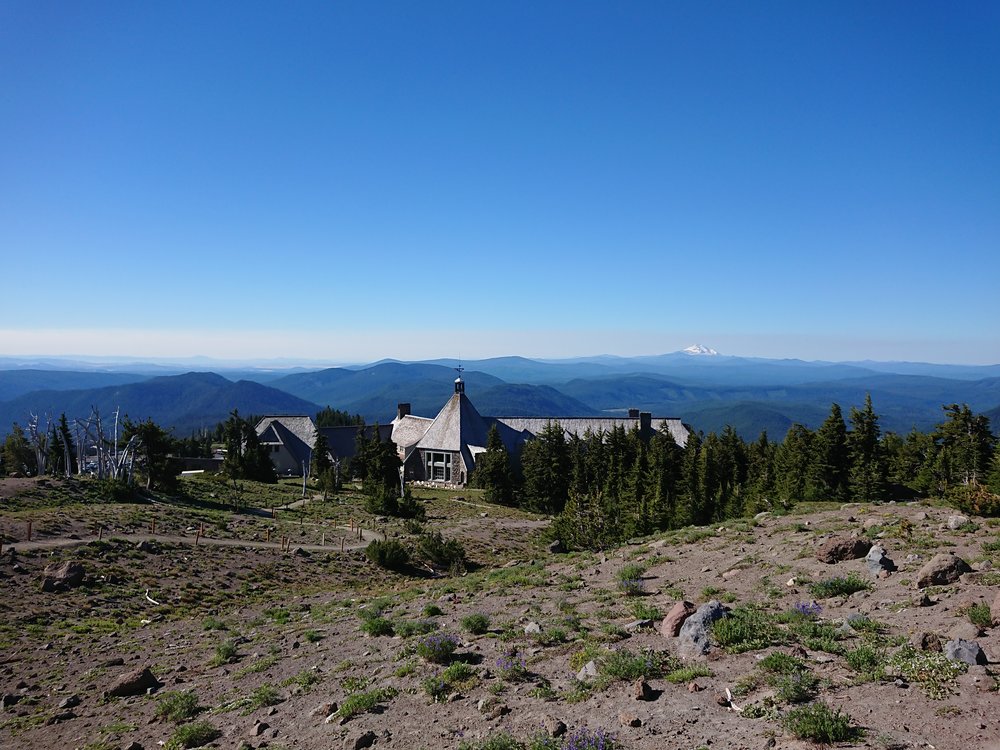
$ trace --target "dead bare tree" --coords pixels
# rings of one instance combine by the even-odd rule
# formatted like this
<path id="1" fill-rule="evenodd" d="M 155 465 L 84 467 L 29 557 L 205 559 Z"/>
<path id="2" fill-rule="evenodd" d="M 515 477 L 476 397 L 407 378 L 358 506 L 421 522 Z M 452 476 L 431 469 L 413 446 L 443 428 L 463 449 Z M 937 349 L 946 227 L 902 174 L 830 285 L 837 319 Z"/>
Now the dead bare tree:
<path id="1" fill-rule="evenodd" d="M 99 410 L 93 406 L 91 416 L 85 421 L 76 420 L 78 427 L 82 429 L 87 438 L 96 448 L 96 471 L 98 479 L 122 480 L 131 485 L 134 477 L 134 461 L 138 440 L 137 436 L 133 435 L 126 444 L 119 450 L 117 438 L 118 432 L 118 408 L 115 413 L 114 440 L 109 440 L 105 433 Z"/>
<path id="2" fill-rule="evenodd" d="M 39 416 L 31 413 L 28 422 L 28 430 L 29 442 L 35 453 L 36 458 L 37 472 L 39 476 L 44 475 L 46 471 L 49 453 L 48 439 L 50 419 L 46 416 L 46 425 L 43 431 L 38 430 L 39 422 Z"/>

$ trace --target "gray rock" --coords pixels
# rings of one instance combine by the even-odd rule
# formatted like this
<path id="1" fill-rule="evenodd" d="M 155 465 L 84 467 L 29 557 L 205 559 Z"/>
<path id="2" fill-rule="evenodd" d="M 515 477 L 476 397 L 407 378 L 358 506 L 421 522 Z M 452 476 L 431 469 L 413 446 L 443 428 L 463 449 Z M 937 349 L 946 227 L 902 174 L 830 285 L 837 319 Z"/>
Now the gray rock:
<path id="1" fill-rule="evenodd" d="M 524 631 L 525 635 L 536 635 L 542 632 L 541 626 L 537 622 L 531 621 L 524 627 Z"/>
<path id="2" fill-rule="evenodd" d="M 565 735 L 568 730 L 567 725 L 562 721 L 550 715 L 546 715 L 543 720 L 543 726 L 548 736 L 555 738 Z"/>
<path id="3" fill-rule="evenodd" d="M 598 669 L 595 661 L 591 660 L 584 665 L 577 674 L 576 679 L 579 681 L 583 682 L 598 676 Z"/>
<path id="4" fill-rule="evenodd" d="M 710 626 L 727 614 L 722 604 L 716 600 L 712 600 L 698 608 L 694 614 L 687 618 L 681 628 L 678 638 L 678 655 L 682 658 L 697 658 L 705 655 L 710 648 L 709 635 Z"/>
<path id="5" fill-rule="evenodd" d="M 954 640 L 948 641 L 944 646 L 944 653 L 946 657 L 954 661 L 958 661 L 971 665 L 985 665 L 987 661 L 986 657 L 981 647 L 978 642 L 959 638 Z"/>
<path id="6" fill-rule="evenodd" d="M 626 624 L 623 628 L 628 632 L 632 632 L 646 628 L 652 627 L 654 621 L 650 619 L 641 619 L 639 620 L 635 620 Z"/>
<path id="7" fill-rule="evenodd" d="M 887 576 L 892 572 L 896 570 L 896 566 L 892 560 L 887 557 L 885 549 L 879 545 L 874 545 L 870 549 L 866 556 L 866 566 L 870 575 L 874 578 L 883 578 Z"/>
<path id="8" fill-rule="evenodd" d="M 963 574 L 971 572 L 971 567 L 961 558 L 952 553 L 942 553 L 936 555 L 917 572 L 917 587 L 922 588 L 935 585 L 946 585 L 959 580 Z"/>
<path id="9" fill-rule="evenodd" d="M 836 537 L 827 541 L 817 549 L 816 558 L 821 562 L 832 564 L 852 559 L 864 557 L 869 551 L 871 547 L 871 543 L 863 539 L 855 538 Z"/>
<path id="10" fill-rule="evenodd" d="M 955 530 L 970 522 L 968 516 L 960 515 L 955 515 L 949 516 L 946 523 L 949 530 Z"/>

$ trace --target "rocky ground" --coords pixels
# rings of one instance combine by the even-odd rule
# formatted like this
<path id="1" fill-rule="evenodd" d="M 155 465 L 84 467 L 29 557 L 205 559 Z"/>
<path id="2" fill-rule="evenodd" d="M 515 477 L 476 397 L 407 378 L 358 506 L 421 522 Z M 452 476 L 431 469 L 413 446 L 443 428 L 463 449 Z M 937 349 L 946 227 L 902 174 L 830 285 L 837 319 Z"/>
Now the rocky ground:
<path id="1" fill-rule="evenodd" d="M 0 511 L 0 748 L 141 748 L 198 746 L 198 727 L 216 748 L 458 748 L 511 734 L 529 747 L 544 747 L 539 737 L 608 732 L 619 749 L 814 747 L 794 734 L 787 719 L 798 707 L 823 704 L 850 717 L 851 733 L 839 746 L 883 748 L 1000 748 L 999 667 L 1000 524 L 928 504 L 816 506 L 803 512 L 676 531 L 604 553 L 550 553 L 539 537 L 544 521 L 519 512 L 428 499 L 428 526 L 464 540 L 474 564 L 465 576 L 391 573 L 372 566 L 361 550 L 239 545 L 241 524 L 260 523 L 239 513 L 213 516 L 213 533 L 233 544 L 194 543 L 190 529 L 203 523 L 176 511 L 169 537 L 137 542 L 146 523 L 136 506 L 63 506 L 51 518 L 44 509 L 44 492 L 23 500 L 24 487 L 0 486 L 13 511 Z M 25 545 L 21 530 L 29 517 L 48 519 L 40 544 Z M 110 528 L 100 541 L 89 541 L 95 512 Z M 383 525 L 382 532 L 407 538 L 405 528 Z M 113 527 L 118 515 L 131 517 L 129 529 Z M 70 547 L 55 544 L 73 535 L 83 537 Z"/>

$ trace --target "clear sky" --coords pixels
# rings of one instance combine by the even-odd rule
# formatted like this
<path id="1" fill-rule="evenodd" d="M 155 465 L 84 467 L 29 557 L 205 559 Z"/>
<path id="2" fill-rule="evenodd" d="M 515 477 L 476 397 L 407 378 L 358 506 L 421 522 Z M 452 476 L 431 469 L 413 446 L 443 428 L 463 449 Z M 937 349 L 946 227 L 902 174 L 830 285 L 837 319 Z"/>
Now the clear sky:
<path id="1" fill-rule="evenodd" d="M 47 2 L 7 0 L 0 4 L 0 353 L 297 358 L 355 362 L 383 358 L 655 354 L 701 342 L 728 354 L 834 359 L 900 359 L 976 363 L 1000 363 L 1000 2 L 466 2 Z"/>

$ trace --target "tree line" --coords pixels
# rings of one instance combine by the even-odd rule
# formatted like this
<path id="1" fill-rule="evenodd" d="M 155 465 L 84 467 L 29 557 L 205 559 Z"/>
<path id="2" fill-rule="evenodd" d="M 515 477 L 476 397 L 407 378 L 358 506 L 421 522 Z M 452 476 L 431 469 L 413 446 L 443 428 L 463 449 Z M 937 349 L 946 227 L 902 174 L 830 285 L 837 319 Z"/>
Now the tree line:
<path id="1" fill-rule="evenodd" d="M 644 441 L 637 428 L 567 435 L 556 420 L 521 449 L 519 459 L 509 455 L 494 427 L 472 478 L 489 501 L 515 505 L 556 516 L 555 532 L 564 544 L 575 548 L 602 547 L 633 537 L 694 524 L 702 525 L 784 508 L 801 501 L 876 502 L 922 496 L 942 496 L 965 510 L 986 515 L 1000 514 L 1000 447 L 985 416 L 973 413 L 967 405 L 944 405 L 944 420 L 931 432 L 912 431 L 904 436 L 882 431 L 869 396 L 862 409 L 852 408 L 846 421 L 839 404 L 832 404 L 828 417 L 816 431 L 795 423 L 780 442 L 772 441 L 765 432 L 749 443 L 728 426 L 720 433 L 691 433 L 684 448 L 678 445 L 665 428 Z"/>

